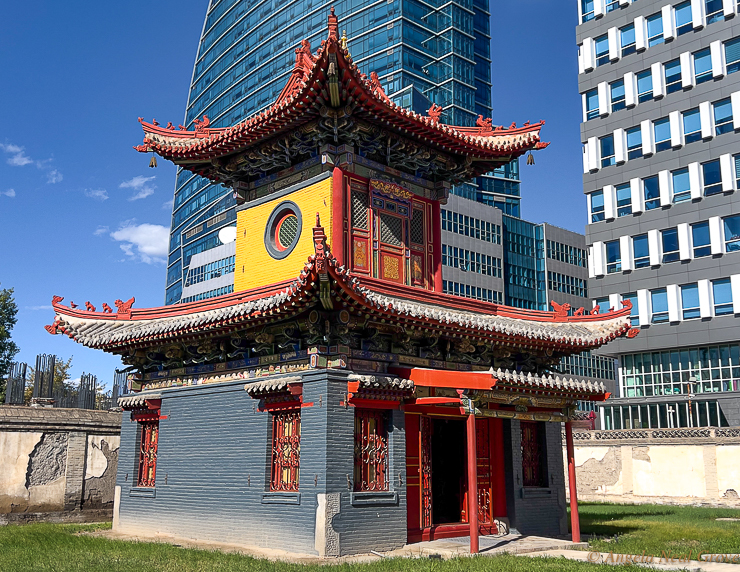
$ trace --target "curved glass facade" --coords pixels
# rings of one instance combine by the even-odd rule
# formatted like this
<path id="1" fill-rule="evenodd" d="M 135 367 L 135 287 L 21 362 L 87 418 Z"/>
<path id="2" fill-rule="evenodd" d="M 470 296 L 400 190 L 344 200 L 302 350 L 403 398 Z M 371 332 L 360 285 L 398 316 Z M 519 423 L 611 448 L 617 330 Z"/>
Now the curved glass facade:
<path id="1" fill-rule="evenodd" d="M 287 81 L 295 60 L 295 48 L 306 37 L 315 51 L 326 34 L 327 16 L 331 6 L 335 7 L 341 30 L 346 32 L 353 59 L 365 73 L 377 72 L 387 93 L 398 103 L 423 113 L 432 101 L 444 108 L 443 120 L 457 125 L 474 125 L 477 116 L 491 117 L 491 77 L 489 0 L 426 0 L 333 1 L 315 0 L 278 1 L 210 0 L 195 63 L 184 124 L 192 130 L 193 120 L 208 115 L 214 128 L 233 125 L 269 106 L 276 98 Z M 235 201 L 230 190 L 181 170 L 177 176 L 172 219 L 165 304 L 180 302 L 183 282 L 193 255 L 220 245 L 218 230 L 235 222 Z M 482 184 L 465 185 L 455 191 L 477 198 Z"/>

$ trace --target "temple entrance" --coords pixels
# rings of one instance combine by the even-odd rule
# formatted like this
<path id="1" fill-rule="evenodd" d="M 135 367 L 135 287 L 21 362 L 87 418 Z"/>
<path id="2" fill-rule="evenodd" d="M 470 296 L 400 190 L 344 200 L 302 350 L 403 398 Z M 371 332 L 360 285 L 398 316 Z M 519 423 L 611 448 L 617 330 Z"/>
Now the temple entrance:
<path id="1" fill-rule="evenodd" d="M 444 418 L 432 419 L 431 446 L 432 481 L 431 480 L 432 526 L 436 525 L 463 522 L 463 501 L 466 497 L 467 483 L 467 451 L 464 445 L 466 441 L 466 426 L 464 420 Z"/>
<path id="2" fill-rule="evenodd" d="M 467 535 L 469 531 L 467 508 L 467 428 L 464 416 L 439 416 L 406 414 L 407 456 L 407 478 L 408 542 Z M 503 434 L 500 420 L 490 419 L 476 419 L 476 449 L 478 480 L 477 496 L 479 529 L 481 534 L 496 533 L 495 517 L 506 517 L 506 502 L 503 457 Z"/>

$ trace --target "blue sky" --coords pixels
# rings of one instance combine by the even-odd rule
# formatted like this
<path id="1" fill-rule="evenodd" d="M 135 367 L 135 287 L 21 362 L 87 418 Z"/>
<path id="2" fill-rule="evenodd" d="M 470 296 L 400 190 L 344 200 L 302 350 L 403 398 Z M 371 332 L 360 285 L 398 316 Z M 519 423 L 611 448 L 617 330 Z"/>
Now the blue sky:
<path id="1" fill-rule="evenodd" d="M 143 139 L 137 116 L 178 124 L 183 118 L 193 63 L 207 4 L 206 0 L 97 3 L 77 0 L 49 1 L 9 3 L 3 10 L 3 29 L 0 38 L 0 66 L 5 80 L 0 95 L 4 112 L 0 134 L 0 286 L 14 288 L 19 311 L 13 338 L 21 349 L 17 359 L 32 363 L 39 352 L 73 357 L 73 379 L 88 371 L 109 385 L 119 358 L 82 347 L 65 337 L 48 335 L 42 327 L 52 322 L 51 297 L 57 294 L 82 306 L 89 300 L 96 307 L 135 295 L 137 308 L 163 305 L 167 240 L 175 175 L 174 166 L 160 159 L 158 169 L 148 169 L 149 158 L 131 149 Z M 522 166 L 522 208 L 524 219 L 548 222 L 583 233 L 586 215 L 581 185 L 580 98 L 578 94 L 575 31 L 577 7 L 575 0 L 492 0 L 492 30 L 494 122 L 504 123 L 547 120 L 542 137 L 553 145 L 536 155 L 536 167 Z"/>

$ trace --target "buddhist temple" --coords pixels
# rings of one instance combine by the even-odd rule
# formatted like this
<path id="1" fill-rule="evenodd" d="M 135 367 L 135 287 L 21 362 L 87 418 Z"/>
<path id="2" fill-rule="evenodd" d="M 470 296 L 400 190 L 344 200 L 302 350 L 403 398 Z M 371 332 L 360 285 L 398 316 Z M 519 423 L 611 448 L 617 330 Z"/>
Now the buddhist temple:
<path id="1" fill-rule="evenodd" d="M 422 540 L 470 535 L 471 551 L 477 551 L 479 534 L 503 534 L 513 528 L 524 534 L 552 536 L 568 533 L 561 433 L 564 422 L 572 461 L 571 422 L 578 400 L 603 401 L 608 395 L 602 385 L 551 374 L 563 356 L 593 349 L 621 336 L 632 336 L 628 306 L 600 314 L 553 304 L 554 312 L 524 310 L 442 294 L 440 209 L 451 187 L 547 145 L 539 139 L 543 122 L 503 128 L 482 117 L 473 128 L 441 124 L 439 107 L 422 116 L 392 104 L 374 73 L 369 78 L 354 64 L 331 11 L 328 36 L 315 51 L 305 40 L 296 51 L 295 67 L 279 98 L 266 110 L 232 127 L 215 129 L 204 116 L 193 131 L 141 121 L 145 140 L 137 148 L 233 189 L 238 202 L 235 293 L 202 301 L 138 310 L 130 294 L 99 312 L 90 302 L 83 311 L 54 296 L 55 319 L 47 331 L 122 357 L 135 392 L 120 399 L 124 414 L 117 479 L 114 528 L 142 536 L 161 534 L 275 548 L 301 553 L 336 556 L 389 550 Z M 578 536 L 577 513 L 574 509 L 572 536 Z"/>

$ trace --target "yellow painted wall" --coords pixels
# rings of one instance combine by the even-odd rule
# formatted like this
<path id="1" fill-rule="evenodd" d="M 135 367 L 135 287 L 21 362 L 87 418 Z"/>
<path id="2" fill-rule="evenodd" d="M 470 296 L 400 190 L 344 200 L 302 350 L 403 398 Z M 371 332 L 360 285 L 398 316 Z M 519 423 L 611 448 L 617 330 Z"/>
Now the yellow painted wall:
<path id="1" fill-rule="evenodd" d="M 321 223 L 330 243 L 332 234 L 332 178 L 328 177 L 322 181 L 254 207 L 237 212 L 237 230 L 235 268 L 235 292 L 242 291 L 272 284 L 297 277 L 310 255 L 314 253 L 313 235 L 312 230 L 315 224 L 316 212 L 320 214 Z M 264 243 L 265 228 L 272 212 L 281 203 L 287 200 L 292 201 L 300 208 L 302 216 L 302 228 L 299 241 L 294 250 L 284 259 L 276 260 L 268 252 Z"/>

